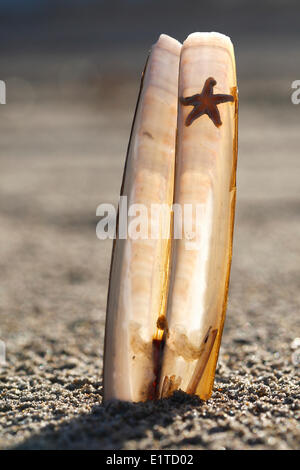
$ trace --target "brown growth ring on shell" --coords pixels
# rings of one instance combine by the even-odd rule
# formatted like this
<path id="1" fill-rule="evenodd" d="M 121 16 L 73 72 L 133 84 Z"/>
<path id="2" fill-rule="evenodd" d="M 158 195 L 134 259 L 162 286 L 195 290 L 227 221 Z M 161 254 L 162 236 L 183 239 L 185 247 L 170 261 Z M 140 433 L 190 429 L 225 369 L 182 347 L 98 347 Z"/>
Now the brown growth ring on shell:
<path id="1" fill-rule="evenodd" d="M 222 123 L 217 105 L 228 102 L 234 102 L 234 98 L 232 95 L 222 94 L 213 94 L 213 88 L 217 83 L 215 79 L 210 77 L 205 81 L 201 94 L 196 94 L 190 97 L 180 97 L 180 102 L 185 106 L 194 106 L 194 108 L 189 114 L 186 119 L 185 124 L 186 126 L 190 126 L 196 119 L 205 114 L 212 120 L 216 127 L 220 127 Z"/>

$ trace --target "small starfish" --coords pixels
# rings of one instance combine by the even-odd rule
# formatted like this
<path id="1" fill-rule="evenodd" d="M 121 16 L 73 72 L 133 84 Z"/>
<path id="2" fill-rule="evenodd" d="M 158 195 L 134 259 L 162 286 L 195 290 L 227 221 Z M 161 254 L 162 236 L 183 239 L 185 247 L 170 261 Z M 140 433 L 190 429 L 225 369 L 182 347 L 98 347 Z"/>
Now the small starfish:
<path id="1" fill-rule="evenodd" d="M 235 98 L 231 95 L 223 94 L 213 94 L 213 88 L 217 83 L 215 79 L 210 76 L 205 82 L 201 94 L 196 94 L 190 97 L 181 97 L 180 102 L 185 106 L 194 106 L 194 108 L 187 117 L 185 122 L 186 126 L 190 126 L 194 120 L 201 116 L 205 114 L 212 120 L 216 127 L 220 127 L 222 123 L 217 105 L 228 102 L 233 102 Z"/>

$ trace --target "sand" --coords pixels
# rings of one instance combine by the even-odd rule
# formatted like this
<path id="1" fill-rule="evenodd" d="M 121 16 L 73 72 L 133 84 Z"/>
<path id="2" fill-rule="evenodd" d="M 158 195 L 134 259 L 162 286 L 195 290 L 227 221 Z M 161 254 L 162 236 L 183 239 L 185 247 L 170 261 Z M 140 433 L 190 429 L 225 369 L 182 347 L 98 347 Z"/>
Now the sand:
<path id="1" fill-rule="evenodd" d="M 128 138 L 138 89 L 138 74 L 116 80 L 102 77 L 97 88 L 97 77 L 79 84 L 59 82 L 8 80 L 10 106 L 1 106 L 0 151 L 1 172 L 0 177 L 0 339 L 6 344 L 6 364 L 0 366 L 0 449 L 297 449 L 300 444 L 299 411 L 300 309 L 300 220 L 299 107 L 291 105 L 288 90 L 293 76 L 280 76 L 280 70 L 271 83 L 263 78 L 264 70 L 276 71 L 276 61 L 266 49 L 264 56 L 268 62 L 258 81 L 241 70 L 240 143 L 237 181 L 238 187 L 233 263 L 227 316 L 213 394 L 207 403 L 179 392 L 169 399 L 141 404 L 111 402 L 102 406 L 102 355 L 111 242 L 96 239 L 96 208 L 101 202 L 117 202 Z M 249 47 L 250 56 L 238 49 L 242 62 L 257 71 L 257 58 Z M 48 62 L 41 56 L 32 68 L 41 74 Z M 87 66 L 80 61 L 71 68 L 79 75 Z M 17 61 L 8 59 L 12 74 Z M 294 64 L 291 51 L 286 57 L 287 63 Z"/>

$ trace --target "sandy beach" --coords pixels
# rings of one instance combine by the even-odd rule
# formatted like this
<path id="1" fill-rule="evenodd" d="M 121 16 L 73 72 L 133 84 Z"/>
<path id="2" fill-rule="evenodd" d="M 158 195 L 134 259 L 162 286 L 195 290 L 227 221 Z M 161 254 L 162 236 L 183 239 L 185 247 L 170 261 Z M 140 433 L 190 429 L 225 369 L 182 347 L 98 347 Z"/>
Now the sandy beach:
<path id="1" fill-rule="evenodd" d="M 278 64 L 278 48 L 275 52 L 270 41 L 265 41 L 263 50 L 255 49 L 244 39 L 237 41 L 238 73 L 240 64 L 240 117 L 237 208 L 232 269 L 227 316 L 212 398 L 206 403 L 177 391 L 173 397 L 156 402 L 134 404 L 113 402 L 102 405 L 102 363 L 106 300 L 112 241 L 99 241 L 96 236 L 96 207 L 103 202 L 117 203 L 127 145 L 139 84 L 139 77 L 147 51 L 148 35 L 139 47 L 124 46 L 124 66 L 117 61 L 114 46 L 97 62 L 94 50 L 87 56 L 65 52 L 59 55 L 27 53 L 26 59 L 17 53 L 2 55 L 1 62 L 9 92 L 7 105 L 0 107 L 0 228 L 0 339 L 6 345 L 6 363 L 0 366 L 0 449 L 298 449 L 300 444 L 300 394 L 299 390 L 300 332 L 300 186 L 299 133 L 300 107 L 292 104 L 290 98 L 290 84 L 296 77 L 295 52 L 299 50 L 297 41 L 282 43 L 282 63 Z"/>

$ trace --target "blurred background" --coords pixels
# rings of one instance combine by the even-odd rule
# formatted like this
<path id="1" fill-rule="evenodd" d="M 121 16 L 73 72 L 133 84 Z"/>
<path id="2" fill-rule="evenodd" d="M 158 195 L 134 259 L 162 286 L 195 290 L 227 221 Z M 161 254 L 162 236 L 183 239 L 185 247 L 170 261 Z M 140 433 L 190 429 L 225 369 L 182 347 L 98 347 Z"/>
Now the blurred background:
<path id="1" fill-rule="evenodd" d="M 54 419 L 54 409 L 64 409 L 56 401 L 59 394 L 67 393 L 68 412 L 61 411 L 61 419 L 83 406 L 81 401 L 75 406 L 72 384 L 86 376 L 92 385 L 84 406 L 101 400 L 101 374 L 105 311 L 111 243 L 96 239 L 96 207 L 103 202 L 117 202 L 128 140 L 142 72 L 149 48 L 163 31 L 181 41 L 192 31 L 218 31 L 230 36 L 235 46 L 240 99 L 240 116 L 237 212 L 229 306 L 220 359 L 238 374 L 243 369 L 244 355 L 254 355 L 259 363 L 269 356 L 271 362 L 282 361 L 289 374 L 294 375 L 299 359 L 295 338 L 300 336 L 299 314 L 300 300 L 300 177 L 299 142 L 300 107 L 291 103 L 291 83 L 300 78 L 299 60 L 300 42 L 299 24 L 300 4 L 295 0 L 237 0 L 201 2 L 197 0 L 0 0 L 0 79 L 6 82 L 7 104 L 0 107 L 0 338 L 6 345 L 7 361 L 0 371 L 11 378 L 8 411 L 13 416 L 0 443 L 3 447 L 17 444 Z M 23 386 L 29 421 L 14 421 L 20 412 L 20 382 Z M 283 445 L 294 447 L 294 430 L 283 438 Z M 48 399 L 29 397 L 33 387 Z M 238 347 L 242 354 L 231 365 L 232 355 Z M 0 392 L 8 393 L 3 384 Z"/>

